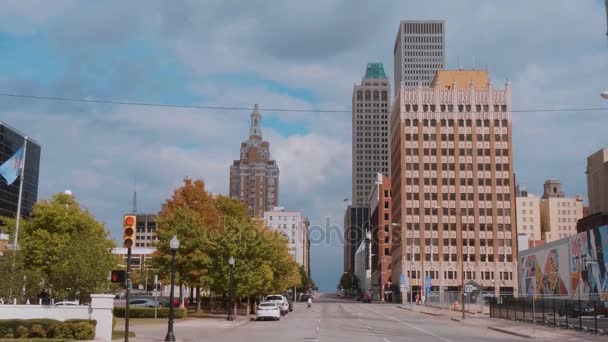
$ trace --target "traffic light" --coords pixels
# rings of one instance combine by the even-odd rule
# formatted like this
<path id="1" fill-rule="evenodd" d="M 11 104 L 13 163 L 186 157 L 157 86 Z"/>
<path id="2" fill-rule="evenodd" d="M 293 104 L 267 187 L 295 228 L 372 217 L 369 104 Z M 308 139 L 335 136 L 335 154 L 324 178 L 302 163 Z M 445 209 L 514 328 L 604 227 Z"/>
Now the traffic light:
<path id="1" fill-rule="evenodd" d="M 136 215 L 125 215 L 123 221 L 123 248 L 131 248 L 134 244 L 136 236 Z"/>
<path id="2" fill-rule="evenodd" d="M 126 273 L 124 270 L 112 270 L 111 273 L 111 277 L 110 279 L 112 283 L 119 283 L 123 284 L 125 283 Z"/>

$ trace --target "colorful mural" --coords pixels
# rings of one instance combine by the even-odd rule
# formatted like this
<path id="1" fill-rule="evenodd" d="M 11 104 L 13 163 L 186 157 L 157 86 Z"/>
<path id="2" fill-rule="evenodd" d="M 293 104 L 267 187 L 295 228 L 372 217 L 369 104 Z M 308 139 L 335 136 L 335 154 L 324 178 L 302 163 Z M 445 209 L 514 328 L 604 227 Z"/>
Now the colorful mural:
<path id="1" fill-rule="evenodd" d="M 608 301 L 608 225 L 593 229 L 535 248 L 522 251 L 519 255 L 520 293 L 527 295 L 543 295 L 566 296 L 576 299 L 599 299 L 603 301 Z"/>
<path id="2" fill-rule="evenodd" d="M 586 299 L 591 298 L 598 298 L 602 300 L 608 300 L 608 278 L 606 270 L 608 267 L 608 226 L 602 226 L 574 236 L 570 238 L 570 248 L 569 252 L 570 256 L 571 284 L 573 297 Z"/>
<path id="3" fill-rule="evenodd" d="M 556 243 L 552 244 L 546 248 L 537 248 L 527 253 L 523 252 L 520 266 L 521 270 L 523 286 L 522 291 L 528 295 L 549 295 L 568 296 L 570 293 L 567 281 L 569 279 L 568 262 L 568 244 L 566 240 L 561 243 Z"/>

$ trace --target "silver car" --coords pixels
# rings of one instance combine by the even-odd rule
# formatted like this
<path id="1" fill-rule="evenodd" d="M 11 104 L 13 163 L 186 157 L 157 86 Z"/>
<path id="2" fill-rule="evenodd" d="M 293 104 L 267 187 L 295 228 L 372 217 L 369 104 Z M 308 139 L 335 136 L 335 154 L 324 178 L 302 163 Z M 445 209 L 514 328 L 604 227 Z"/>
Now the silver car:
<path id="1" fill-rule="evenodd" d="M 159 302 L 154 299 L 144 298 L 140 298 L 136 299 L 133 299 L 129 301 L 129 306 L 134 307 L 150 307 L 148 308 L 160 307 L 161 305 Z"/>

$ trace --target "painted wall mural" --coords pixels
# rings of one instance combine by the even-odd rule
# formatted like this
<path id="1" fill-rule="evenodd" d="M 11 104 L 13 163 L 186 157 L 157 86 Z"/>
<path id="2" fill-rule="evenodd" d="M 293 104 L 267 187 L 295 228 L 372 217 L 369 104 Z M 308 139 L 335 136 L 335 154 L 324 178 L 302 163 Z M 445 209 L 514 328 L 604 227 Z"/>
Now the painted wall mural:
<path id="1" fill-rule="evenodd" d="M 521 276 L 523 292 L 528 295 L 547 295 L 568 296 L 570 293 L 568 282 L 570 278 L 568 269 L 568 245 L 567 240 L 560 244 L 555 243 L 546 248 L 540 248 L 534 249 L 534 253 L 522 253 L 520 267 L 523 277 Z"/>
<path id="2" fill-rule="evenodd" d="M 523 251 L 519 253 L 520 293 L 527 295 L 547 295 L 586 299 L 599 299 L 603 301 L 608 301 L 608 226 L 604 226 L 541 246 Z"/>
<path id="3" fill-rule="evenodd" d="M 573 290 L 573 298 L 598 298 L 602 300 L 608 300 L 608 279 L 606 270 L 608 266 L 608 226 L 603 226 L 574 236 L 570 238 L 570 258 L 571 280 L 571 286 Z"/>

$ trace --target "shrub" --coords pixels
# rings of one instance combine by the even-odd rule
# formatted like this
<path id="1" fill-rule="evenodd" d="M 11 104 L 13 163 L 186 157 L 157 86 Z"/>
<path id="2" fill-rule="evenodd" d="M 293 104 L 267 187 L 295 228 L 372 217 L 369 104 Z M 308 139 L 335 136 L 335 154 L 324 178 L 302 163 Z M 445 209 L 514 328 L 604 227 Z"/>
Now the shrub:
<path id="1" fill-rule="evenodd" d="M 21 325 L 17 327 L 16 332 L 16 336 L 19 338 L 26 338 L 27 336 L 29 331 L 28 328 L 22 325 Z"/>
<path id="2" fill-rule="evenodd" d="M 92 324 L 85 322 L 80 322 L 78 323 L 67 323 L 73 325 L 74 333 L 74 338 L 78 340 L 93 340 L 95 336 L 95 328 Z"/>
<path id="3" fill-rule="evenodd" d="M 60 323 L 60 321 L 49 319 L 31 319 L 27 320 L 23 319 L 8 319 L 6 320 L 0 320 L 0 337 L 4 336 L 9 333 L 15 336 L 16 334 L 16 330 L 19 326 L 23 326 L 29 330 L 34 324 L 40 325 L 44 330 L 48 332 L 50 328 L 53 324 Z"/>
<path id="4" fill-rule="evenodd" d="M 68 323 L 86 323 L 93 326 L 94 327 L 96 327 L 96 320 L 84 319 L 70 319 L 63 322 Z"/>
<path id="5" fill-rule="evenodd" d="M 59 323 L 54 326 L 54 330 L 52 332 L 52 336 L 50 337 L 57 339 L 73 339 L 74 337 L 74 332 L 71 323 Z"/>
<path id="6" fill-rule="evenodd" d="M 115 327 L 117 322 L 115 317 L 113 317 L 112 320 L 112 331 L 116 330 L 115 329 Z"/>
<path id="7" fill-rule="evenodd" d="M 135 307 L 131 307 L 129 313 L 130 318 L 154 318 L 154 313 L 155 309 L 153 308 Z M 183 308 L 174 308 L 174 318 L 185 318 L 187 315 L 187 309 Z M 113 310 L 114 317 L 124 318 L 125 314 L 125 307 L 115 307 Z M 168 318 L 169 312 L 169 308 L 157 308 L 157 318 Z"/>
<path id="8" fill-rule="evenodd" d="M 14 338 L 13 329 L 9 328 L 1 332 L 0 333 L 0 337 L 7 338 L 7 339 Z"/>
<path id="9" fill-rule="evenodd" d="M 33 338 L 44 338 L 47 336 L 47 332 L 42 325 L 38 324 L 33 324 L 30 328 L 28 333 L 28 337 Z"/>

